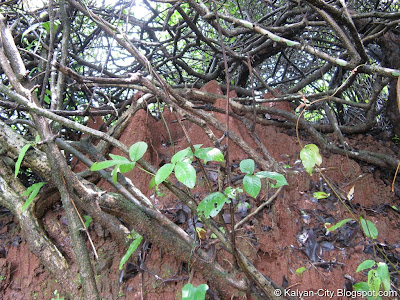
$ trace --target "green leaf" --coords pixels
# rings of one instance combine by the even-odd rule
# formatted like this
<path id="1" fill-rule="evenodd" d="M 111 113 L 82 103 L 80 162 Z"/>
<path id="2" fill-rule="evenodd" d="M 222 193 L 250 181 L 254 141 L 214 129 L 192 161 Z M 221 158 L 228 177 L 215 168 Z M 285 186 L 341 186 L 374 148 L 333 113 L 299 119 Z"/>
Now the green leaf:
<path id="1" fill-rule="evenodd" d="M 340 228 L 348 222 L 354 220 L 352 219 L 344 219 L 342 220 L 337 223 L 333 225 L 332 225 L 329 223 L 325 223 L 324 226 L 329 232 L 332 232 L 339 228 Z"/>
<path id="2" fill-rule="evenodd" d="M 243 186 L 245 191 L 254 198 L 256 198 L 259 193 L 261 189 L 261 182 L 260 178 L 254 175 L 252 175 L 246 174 L 243 180 Z"/>
<path id="3" fill-rule="evenodd" d="M 157 171 L 157 172 L 155 176 L 155 184 L 158 185 L 168 178 L 168 177 L 172 172 L 175 166 L 174 164 L 169 163 L 164 165 Z"/>
<path id="4" fill-rule="evenodd" d="M 46 104 L 50 104 L 51 102 L 51 100 L 49 96 L 48 95 L 44 95 L 44 98 L 43 99 Z"/>
<path id="5" fill-rule="evenodd" d="M 323 192 L 319 191 L 321 192 L 315 192 L 313 193 L 313 197 L 317 198 L 318 200 L 320 199 L 324 199 L 329 197 L 331 195 L 328 193 Z"/>
<path id="6" fill-rule="evenodd" d="M 112 180 L 114 184 L 117 184 L 118 173 L 119 171 L 120 165 L 116 165 L 112 172 L 111 171 Z"/>
<path id="7" fill-rule="evenodd" d="M 370 270 L 368 273 L 368 279 L 367 281 L 369 288 L 370 291 L 374 291 L 376 296 L 377 295 L 378 295 L 380 288 L 381 283 L 381 279 L 379 278 L 376 270 Z"/>
<path id="8" fill-rule="evenodd" d="M 371 267 L 375 266 L 375 261 L 373 260 L 366 260 L 364 261 L 357 267 L 356 272 L 358 272 L 362 271 L 366 269 L 373 268 Z"/>
<path id="9" fill-rule="evenodd" d="M 369 290 L 368 283 L 366 282 L 359 282 L 355 284 L 354 283 L 353 287 L 355 291 L 363 291 L 368 292 Z"/>
<path id="10" fill-rule="evenodd" d="M 206 218 L 215 217 L 222 209 L 224 205 L 227 200 L 226 196 L 220 192 L 215 192 L 211 194 L 206 196 L 199 204 L 197 210 L 199 214 L 203 213 Z"/>
<path id="11" fill-rule="evenodd" d="M 310 175 L 311 176 L 312 175 L 312 171 L 315 165 L 320 165 L 322 162 L 322 158 L 320 154 L 319 155 L 319 150 L 317 146 L 313 144 L 307 144 L 300 152 L 300 158 L 305 169 Z"/>
<path id="12" fill-rule="evenodd" d="M 174 171 L 175 171 L 175 175 L 178 180 L 185 185 L 190 188 L 194 188 L 196 181 L 196 171 L 193 166 L 189 163 L 184 161 L 179 161 L 181 162 L 176 163 Z"/>
<path id="13" fill-rule="evenodd" d="M 121 164 L 120 167 L 119 171 L 122 173 L 126 173 L 130 171 L 134 168 L 136 163 L 134 162 L 128 162 L 130 163 Z"/>
<path id="14" fill-rule="evenodd" d="M 376 239 L 378 235 L 378 231 L 376 227 L 372 222 L 361 217 L 360 218 L 360 222 L 365 235 L 370 238 L 375 239 Z"/>
<path id="15" fill-rule="evenodd" d="M 135 250 L 137 249 L 141 242 L 143 238 L 143 237 L 136 233 L 135 236 L 134 240 L 131 243 L 127 251 L 123 257 L 122 258 L 119 265 L 119 269 L 122 270 L 123 266 L 128 260 Z"/>
<path id="16" fill-rule="evenodd" d="M 156 185 L 155 180 L 155 176 L 153 176 L 150 181 L 149 184 L 149 190 L 152 190 Z"/>
<path id="17" fill-rule="evenodd" d="M 208 289 L 209 288 L 207 284 L 201 284 L 197 287 L 193 286 L 191 283 L 187 283 L 182 289 L 182 300 L 204 300 L 205 298 L 206 292 Z"/>
<path id="18" fill-rule="evenodd" d="M 276 181 L 276 184 L 274 185 L 270 185 L 274 188 L 279 188 L 277 187 L 288 185 L 288 184 L 285 178 L 282 174 L 276 172 L 262 171 L 261 172 L 257 172 L 255 175 L 260 178 L 268 178 Z"/>
<path id="19" fill-rule="evenodd" d="M 196 150 L 195 155 L 196 157 L 205 161 L 206 164 L 209 161 L 213 161 L 222 162 L 225 160 L 223 155 L 221 151 L 219 149 L 209 147 L 211 148 L 205 148 Z"/>
<path id="20" fill-rule="evenodd" d="M 369 286 L 367 282 L 359 282 L 355 284 L 354 283 L 353 287 L 355 291 L 360 292 L 365 292 L 366 295 L 370 295 L 372 294 L 369 288 Z M 379 295 L 377 298 L 375 298 L 371 296 L 366 296 L 366 299 L 368 300 L 377 299 L 381 300 L 382 299 Z"/>
<path id="21" fill-rule="evenodd" d="M 16 178 L 20 169 L 21 164 L 24 157 L 27 151 L 32 145 L 30 144 L 25 144 L 21 150 L 20 149 L 19 155 L 17 161 L 15 165 L 15 178 Z"/>
<path id="22" fill-rule="evenodd" d="M 238 195 L 239 194 L 243 192 L 243 190 L 239 188 L 234 188 L 229 186 L 225 189 L 224 194 L 230 199 L 236 199 Z"/>
<path id="23" fill-rule="evenodd" d="M 388 266 L 386 263 L 380 262 L 378 264 L 377 271 L 376 269 L 378 277 L 381 279 L 382 284 L 385 291 L 389 291 L 391 287 L 389 269 L 388 271 Z"/>
<path id="24" fill-rule="evenodd" d="M 193 145 L 193 147 L 195 150 L 195 152 L 200 149 L 203 145 L 204 144 L 195 144 L 197 145 Z M 189 149 L 188 154 L 189 156 L 193 156 L 194 155 L 191 149 L 190 148 L 190 147 L 187 148 Z"/>
<path id="25" fill-rule="evenodd" d="M 171 159 L 171 163 L 175 164 L 176 163 L 182 160 L 186 157 L 190 156 L 190 148 L 186 148 L 186 149 L 181 150 L 174 154 Z"/>
<path id="26" fill-rule="evenodd" d="M 132 161 L 135 162 L 141 158 L 142 158 L 145 153 L 146 152 L 148 147 L 147 143 L 141 141 L 132 145 L 129 149 L 129 156 Z"/>
<path id="27" fill-rule="evenodd" d="M 91 216 L 87 215 L 83 215 L 84 221 L 85 219 L 84 223 L 86 228 L 88 228 L 93 220 Z"/>
<path id="28" fill-rule="evenodd" d="M 253 174 L 255 168 L 255 164 L 253 159 L 245 159 L 240 162 L 240 169 L 242 173 L 251 174 Z"/>
<path id="29" fill-rule="evenodd" d="M 22 211 L 26 210 L 28 207 L 32 202 L 39 192 L 42 187 L 42 186 L 46 184 L 46 182 L 40 182 L 38 183 L 33 184 L 21 195 L 25 196 L 29 196 L 22 207 Z"/>
<path id="30" fill-rule="evenodd" d="M 106 161 L 96 162 L 92 164 L 91 168 L 89 168 L 93 171 L 96 171 L 101 170 L 115 165 L 119 162 L 112 160 L 108 160 Z"/>
<path id="31" fill-rule="evenodd" d="M 130 162 L 128 158 L 118 155 L 113 154 L 109 154 L 109 155 L 112 159 L 112 160 L 117 162 L 119 164 L 129 163 Z"/>
<path id="32" fill-rule="evenodd" d="M 48 22 L 43 22 L 42 25 L 45 30 L 49 33 L 50 33 L 50 21 L 46 21 Z M 54 23 L 54 27 L 53 25 L 54 31 L 56 31 L 58 27 L 61 23 L 59 20 L 55 20 Z"/>
<path id="33" fill-rule="evenodd" d="M 299 268 L 295 270 L 297 271 L 295 271 L 297 276 L 301 276 L 307 269 L 308 268 L 302 267 Z"/>

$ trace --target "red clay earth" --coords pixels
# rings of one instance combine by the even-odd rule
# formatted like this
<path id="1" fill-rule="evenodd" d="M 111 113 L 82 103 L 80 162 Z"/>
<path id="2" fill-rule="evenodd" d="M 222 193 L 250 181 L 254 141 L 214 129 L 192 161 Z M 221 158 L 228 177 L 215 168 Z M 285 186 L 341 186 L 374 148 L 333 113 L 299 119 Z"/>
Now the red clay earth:
<path id="1" fill-rule="evenodd" d="M 358 224 L 349 223 L 341 229 L 326 236 L 325 222 L 335 223 L 346 218 L 351 218 L 350 214 L 317 173 L 311 177 L 303 170 L 299 161 L 300 147 L 292 130 L 257 125 L 256 132 L 272 156 L 283 165 L 289 165 L 291 170 L 298 170 L 299 174 L 286 177 L 290 186 L 284 187 L 277 199 L 238 230 L 238 246 L 261 272 L 292 293 L 308 292 L 316 294 L 303 299 L 329 299 L 330 293 L 334 292 L 333 299 L 344 299 L 338 292 L 344 292 L 354 281 L 367 281 L 367 276 L 363 272 L 355 273 L 357 266 L 366 259 L 374 259 L 372 247 L 362 234 Z M 103 299 L 181 299 L 181 290 L 190 276 L 194 285 L 207 282 L 197 272 L 187 274 L 187 267 L 154 245 L 143 250 L 141 257 L 144 261 L 144 270 L 136 272 L 137 257 L 133 257 L 124 278 L 118 268 L 119 262 L 124 253 L 123 247 L 119 246 L 100 225 L 93 222 L 89 228 L 100 258 L 95 264 L 99 290 Z M 342 156 L 323 154 L 323 173 L 331 184 L 345 197 L 354 185 L 354 199 L 348 203 L 356 216 L 363 215 L 375 224 L 379 232 L 378 241 L 382 249 L 396 265 L 400 248 L 398 212 L 391 208 L 392 204 L 399 207 L 399 198 L 390 189 L 391 173 L 368 166 Z M 28 249 L 12 216 L 4 212 L 0 217 L 0 299 L 57 299 L 53 291 L 62 289 Z M 138 141 L 145 141 L 150 146 L 145 158 L 157 167 L 163 161 L 169 161 L 173 153 L 164 124 L 142 110 L 136 114 L 120 139 L 126 146 Z M 149 176 L 136 169 L 127 175 L 136 186 L 146 194 L 168 216 L 185 229 L 189 229 L 187 212 L 179 199 L 165 191 L 164 196 L 158 196 L 148 189 Z M 64 251 L 64 255 L 71 261 L 74 257 L 62 208 L 57 206 L 47 212 L 43 219 L 43 224 L 50 238 Z M 350 145 L 374 151 L 393 154 L 398 152 L 397 146 L 389 142 L 378 141 L 371 136 L 356 136 L 347 141 Z M 209 231 L 200 243 L 214 255 L 221 265 L 227 269 L 232 269 L 231 261 L 222 248 L 210 236 Z M 169 111 L 165 110 L 164 116 L 171 132 L 176 152 L 189 146 L 177 122 Z M 195 125 L 184 121 L 193 144 L 211 145 L 203 131 Z M 240 174 L 238 167 L 239 161 L 248 157 L 236 145 L 230 143 L 230 155 L 234 176 Z M 257 200 L 246 196 L 241 200 L 249 202 L 253 211 L 275 192 L 264 188 Z M 231 119 L 230 127 L 253 147 L 257 147 L 237 120 Z M 199 177 L 198 186 L 191 192 L 201 199 L 205 196 L 204 180 Z M 209 82 L 202 90 L 217 94 L 223 94 L 216 82 Z M 316 201 L 312 194 L 317 191 L 324 191 L 331 194 L 328 198 Z M 216 177 L 212 164 L 207 167 L 209 179 L 215 186 Z M 224 107 L 224 99 L 218 99 L 215 106 Z M 245 211 L 236 215 L 238 221 L 246 215 Z M 107 183 L 101 182 L 100 187 L 112 189 Z M 215 113 L 218 119 L 224 121 L 225 115 Z M 307 269 L 300 275 L 295 272 L 302 267 Z M 393 274 L 392 281 L 397 284 L 398 275 Z M 303 144 L 308 143 L 307 138 L 302 139 Z"/>

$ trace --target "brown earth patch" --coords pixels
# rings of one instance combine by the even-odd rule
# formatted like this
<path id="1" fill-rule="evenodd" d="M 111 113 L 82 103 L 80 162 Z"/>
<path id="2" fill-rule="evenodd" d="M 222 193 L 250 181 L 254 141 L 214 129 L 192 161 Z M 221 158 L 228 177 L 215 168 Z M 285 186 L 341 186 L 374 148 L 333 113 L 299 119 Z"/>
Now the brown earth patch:
<path id="1" fill-rule="evenodd" d="M 374 259 L 372 248 L 364 238 L 358 225 L 350 222 L 339 231 L 326 235 L 325 222 L 335 223 L 345 218 L 351 218 L 350 214 L 334 194 L 332 187 L 341 195 L 345 197 L 354 185 L 354 199 L 347 203 L 350 209 L 356 216 L 363 215 L 375 224 L 379 231 L 378 239 L 387 255 L 396 263 L 400 244 L 398 232 L 399 225 L 398 213 L 390 207 L 399 204 L 399 198 L 391 192 L 387 180 L 392 174 L 386 174 L 385 170 L 374 169 L 340 155 L 324 155 L 322 169 L 331 187 L 317 174 L 310 177 L 302 168 L 298 161 L 300 149 L 295 136 L 289 131 L 274 127 L 257 125 L 256 133 L 273 157 L 283 165 L 289 165 L 291 171 L 299 170 L 299 174 L 287 176 L 288 184 L 270 206 L 266 207 L 238 230 L 238 246 L 249 258 L 260 271 L 277 283 L 293 291 L 335 291 L 351 286 L 351 280 L 366 281 L 366 274 L 355 272 L 358 265 L 365 259 Z M 125 269 L 122 275 L 118 268 L 124 249 L 112 241 L 108 233 L 98 224 L 91 224 L 90 231 L 100 257 L 95 266 L 99 288 L 104 299 L 180 299 L 181 289 L 190 276 L 194 285 L 207 282 L 199 274 L 190 272 L 187 265 L 177 262 L 172 254 L 165 253 L 155 245 L 146 245 L 131 261 L 130 270 Z M 10 215 L 2 214 L 0 220 L 0 298 L 5 299 L 52 299 L 54 290 L 60 288 L 38 262 L 37 258 L 30 253 L 24 241 L 19 242 L 19 228 Z M 128 146 L 138 141 L 146 141 L 150 147 L 144 158 L 157 167 L 164 162 L 168 162 L 174 153 L 164 124 L 143 110 L 136 114 L 121 137 L 121 141 Z M 197 220 L 191 219 L 180 200 L 170 193 L 161 196 L 148 189 L 150 176 L 139 170 L 135 170 L 126 176 L 169 217 L 188 231 L 194 228 L 189 223 Z M 56 208 L 45 215 L 43 222 L 49 237 L 64 250 L 64 254 L 70 260 L 74 259 L 62 209 Z M 227 270 L 232 268 L 232 259 L 220 245 L 213 240 L 208 231 L 206 237 L 201 243 Z M 165 108 L 164 115 L 177 151 L 189 147 L 182 131 L 173 114 Z M 366 146 L 371 150 L 393 152 L 393 145 L 377 141 L 371 137 L 363 140 L 356 137 L 349 140 L 350 145 Z M 183 121 L 194 144 L 202 143 L 206 146 L 211 146 L 203 130 L 187 121 Z M 237 164 L 248 155 L 233 144 L 229 153 L 231 159 L 233 176 L 241 174 Z M 273 189 L 264 189 L 256 200 L 244 195 L 242 200 L 250 203 L 252 212 L 274 193 Z M 230 128 L 252 146 L 257 148 L 240 122 L 231 118 Z M 199 173 L 198 187 L 192 191 L 200 201 L 205 195 L 204 181 Z M 222 95 L 222 91 L 214 81 L 203 87 L 206 91 Z M 317 191 L 324 191 L 330 194 L 329 198 L 316 201 L 312 194 Z M 216 185 L 215 169 L 211 163 L 206 169 L 211 182 Z M 221 98 L 216 102 L 216 107 L 224 107 L 225 99 Z M 301 275 L 295 273 L 301 266 L 307 269 Z M 106 183 L 101 181 L 100 186 L 107 189 L 113 189 Z M 222 121 L 226 117 L 222 114 L 214 113 Z M 312 297 L 308 299 L 324 299 L 324 297 Z M 223 134 L 214 130 L 219 138 Z M 117 149 L 111 153 L 121 154 Z M 397 274 L 392 278 L 396 284 Z M 344 299 L 336 295 L 333 299 Z M 244 216 L 237 215 L 238 221 Z"/>

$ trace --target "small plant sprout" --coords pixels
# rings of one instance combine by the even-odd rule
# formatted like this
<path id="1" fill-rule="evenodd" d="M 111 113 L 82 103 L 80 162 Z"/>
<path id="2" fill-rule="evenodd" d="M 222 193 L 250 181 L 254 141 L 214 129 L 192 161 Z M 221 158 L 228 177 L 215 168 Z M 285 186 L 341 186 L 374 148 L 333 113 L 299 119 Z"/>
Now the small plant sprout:
<path id="1" fill-rule="evenodd" d="M 328 232 L 332 232 L 339 228 L 340 228 L 346 224 L 347 223 L 351 221 L 353 221 L 353 219 L 344 219 L 333 225 L 330 223 L 325 223 L 324 226 L 327 231 Z"/>
<path id="2" fill-rule="evenodd" d="M 364 260 L 358 267 L 356 272 L 364 271 L 362 270 L 370 269 L 368 272 L 368 282 L 361 282 L 357 283 L 352 287 L 357 291 L 373 292 L 371 293 L 376 296 L 373 297 L 367 297 L 367 299 L 381 299 L 379 292 L 382 288 L 385 292 L 390 291 L 391 284 L 390 281 L 390 276 L 387 264 L 382 262 L 377 263 L 373 260 Z"/>
<path id="3" fill-rule="evenodd" d="M 133 240 L 130 245 L 127 251 L 123 257 L 122 258 L 119 265 L 119 269 L 122 270 L 124 265 L 128 260 L 130 257 L 138 247 L 142 241 L 143 237 L 134 231 L 131 234 Z"/>
<path id="4" fill-rule="evenodd" d="M 118 173 L 126 173 L 130 171 L 135 167 L 136 163 L 144 154 L 147 150 L 148 146 L 145 142 L 138 142 L 134 144 L 129 148 L 129 153 L 130 159 L 119 155 L 110 154 L 111 160 L 96 162 L 91 166 L 91 171 L 98 171 L 110 167 L 115 166 L 111 173 L 114 184 L 117 184 L 117 179 Z"/>
<path id="5" fill-rule="evenodd" d="M 270 185 L 274 188 L 277 188 L 281 186 L 288 185 L 287 181 L 283 175 L 276 172 L 262 171 L 253 174 L 255 169 L 255 165 L 254 160 L 250 159 L 245 159 L 240 162 L 240 168 L 241 172 L 246 174 L 243 179 L 243 187 L 246 192 L 255 199 L 257 197 L 261 189 L 261 178 L 268 178 L 276 181 L 276 184 Z"/>
<path id="6" fill-rule="evenodd" d="M 193 188 L 195 186 L 197 177 L 195 168 L 191 165 L 194 157 L 203 160 L 205 164 L 209 161 L 224 162 L 224 157 L 222 153 L 219 149 L 215 148 L 201 148 L 201 144 L 198 145 L 194 145 L 195 152 L 193 153 L 190 147 L 184 149 L 179 151 L 172 156 L 171 162 L 164 165 L 158 170 L 155 176 L 154 181 L 154 185 L 158 185 L 167 180 L 170 175 L 174 172 L 176 178 L 180 182 L 189 188 Z"/>
<path id="7" fill-rule="evenodd" d="M 38 183 L 33 184 L 21 195 L 26 196 L 28 196 L 28 198 L 22 207 L 22 211 L 26 210 L 32 202 L 39 192 L 42 187 L 42 186 L 46 184 L 46 182 L 40 182 Z"/>

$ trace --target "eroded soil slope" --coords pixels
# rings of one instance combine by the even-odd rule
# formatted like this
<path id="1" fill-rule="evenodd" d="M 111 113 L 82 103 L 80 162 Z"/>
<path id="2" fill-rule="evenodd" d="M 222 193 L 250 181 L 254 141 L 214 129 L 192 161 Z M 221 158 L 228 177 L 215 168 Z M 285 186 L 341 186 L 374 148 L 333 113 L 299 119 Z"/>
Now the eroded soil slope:
<path id="1" fill-rule="evenodd" d="M 278 284 L 291 290 L 308 291 L 347 289 L 356 281 L 367 281 L 365 273 L 355 273 L 357 267 L 364 259 L 375 259 L 373 247 L 363 236 L 357 223 L 351 222 L 336 232 L 326 235 L 324 223 L 335 223 L 346 218 L 352 218 L 350 211 L 357 217 L 363 216 L 373 222 L 379 231 L 378 242 L 380 248 L 393 263 L 397 265 L 400 240 L 398 232 L 399 216 L 393 205 L 399 207 L 399 197 L 390 191 L 390 184 L 394 174 L 359 163 L 346 157 L 323 153 L 322 173 L 326 181 L 318 174 L 310 176 L 304 171 L 299 160 L 300 147 L 293 130 L 257 125 L 255 132 L 274 158 L 293 174 L 286 175 L 289 185 L 284 187 L 275 200 L 242 225 L 237 232 L 238 246 L 260 270 Z M 113 241 L 108 232 L 92 221 L 90 231 L 100 257 L 95 266 L 99 288 L 104 299 L 180 299 L 180 291 L 190 277 L 195 285 L 207 282 L 198 273 L 188 271 L 188 265 L 177 262 L 172 254 L 165 253 L 155 245 L 144 243 L 139 254 L 133 257 L 122 273 L 117 268 L 125 250 Z M 60 287 L 29 251 L 12 216 L 4 211 L 0 217 L 0 298 L 5 299 L 51 299 Z M 162 121 L 157 120 L 144 111 L 139 111 L 119 140 L 129 146 L 137 141 L 146 141 L 150 146 L 145 158 L 157 167 L 169 161 L 174 152 L 186 148 L 188 144 L 180 127 L 171 113 L 165 109 L 164 116 L 175 145 L 171 146 L 168 134 Z M 202 226 L 176 197 L 161 189 L 162 196 L 147 188 L 151 177 L 136 169 L 127 175 L 165 214 L 189 233 Z M 74 257 L 62 208 L 57 204 L 43 216 L 43 224 L 49 236 L 71 261 Z M 398 147 L 390 142 L 379 141 L 371 136 L 356 136 L 347 140 L 351 146 L 382 152 L 398 153 Z M 226 269 L 232 269 L 232 259 L 206 229 L 200 244 Z M 273 196 L 275 190 L 264 185 L 261 195 L 256 200 L 244 195 L 240 201 L 249 205 L 240 205 L 235 217 L 237 223 Z M 236 184 L 241 185 L 239 162 L 249 157 L 238 147 L 231 142 L 230 152 L 232 175 Z M 183 120 L 193 144 L 211 145 L 201 128 Z M 238 120 L 231 119 L 231 128 L 251 146 L 258 148 Z M 207 191 L 204 179 L 199 174 L 198 185 L 192 192 L 200 200 L 205 196 Z M 215 188 L 217 184 L 217 167 L 209 163 L 206 167 L 208 178 Z M 221 89 L 214 83 L 209 83 L 203 90 L 222 95 Z M 324 191 L 330 196 L 319 200 L 314 197 L 314 192 Z M 112 190 L 105 182 L 99 182 L 100 187 Z M 349 192 L 354 186 L 354 194 L 348 202 Z M 307 136 L 301 136 L 302 144 L 308 143 Z M 302 266 L 306 269 L 302 274 L 295 274 Z M 393 274 L 392 281 L 397 285 L 397 275 Z M 223 107 L 223 99 L 214 105 Z M 215 113 L 222 121 L 225 115 Z M 338 194 L 349 209 L 337 198 Z M 383 260 L 382 254 L 378 254 L 377 259 Z M 229 217 L 222 215 L 228 221 Z"/>

